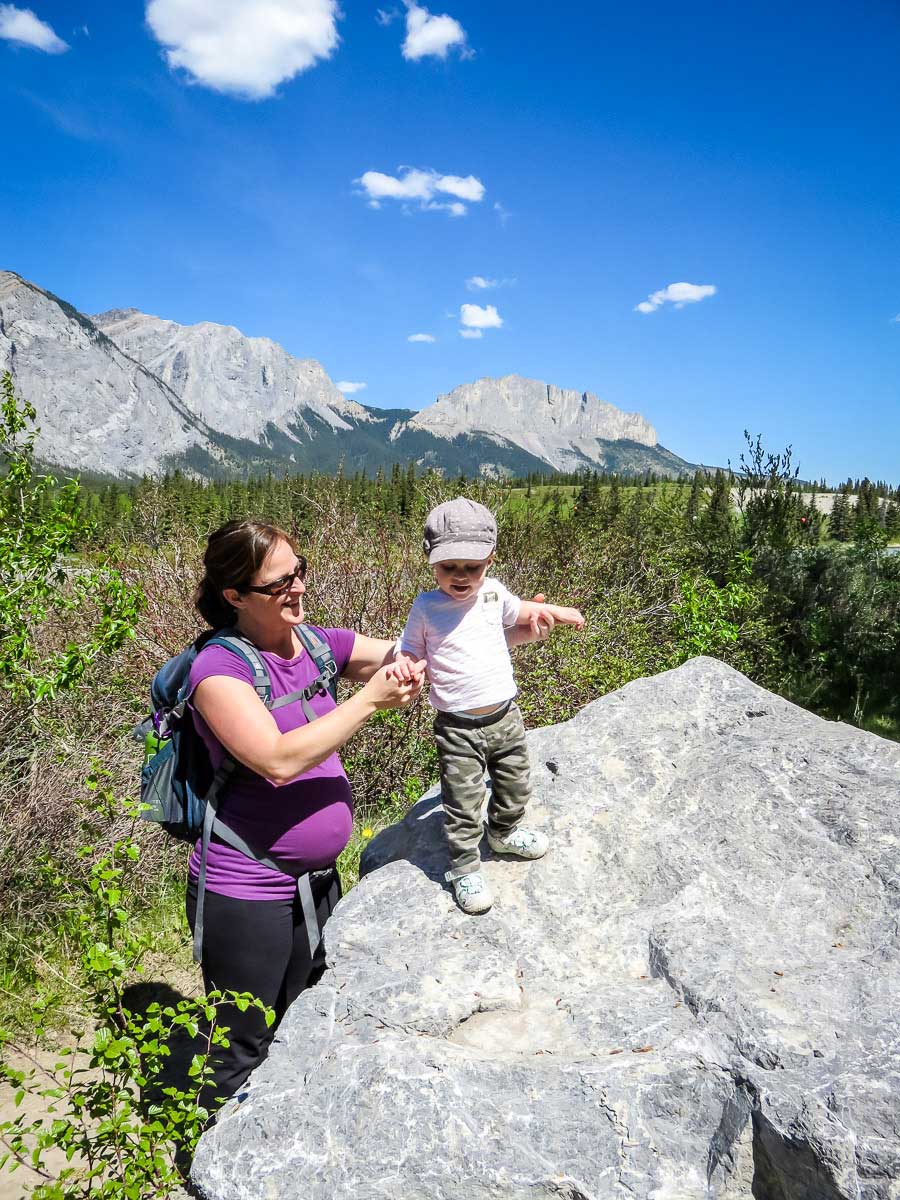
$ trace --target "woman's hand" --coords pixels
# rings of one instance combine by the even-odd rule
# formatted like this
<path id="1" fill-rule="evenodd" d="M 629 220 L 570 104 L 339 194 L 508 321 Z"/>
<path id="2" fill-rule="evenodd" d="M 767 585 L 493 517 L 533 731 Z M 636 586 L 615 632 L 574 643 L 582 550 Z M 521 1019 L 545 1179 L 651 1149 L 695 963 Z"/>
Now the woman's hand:
<path id="1" fill-rule="evenodd" d="M 388 709 L 406 706 L 419 696 L 423 686 L 425 665 L 424 660 L 417 663 L 410 663 L 407 669 L 409 678 L 400 677 L 403 672 L 399 668 L 399 664 L 393 664 L 380 668 L 365 685 L 358 695 L 379 709 Z"/>
<path id="2" fill-rule="evenodd" d="M 406 654 L 401 651 L 396 654 L 392 664 L 388 664 L 388 674 L 401 681 L 414 680 L 424 682 L 426 665 L 425 660 L 416 660 L 410 655 Z"/>

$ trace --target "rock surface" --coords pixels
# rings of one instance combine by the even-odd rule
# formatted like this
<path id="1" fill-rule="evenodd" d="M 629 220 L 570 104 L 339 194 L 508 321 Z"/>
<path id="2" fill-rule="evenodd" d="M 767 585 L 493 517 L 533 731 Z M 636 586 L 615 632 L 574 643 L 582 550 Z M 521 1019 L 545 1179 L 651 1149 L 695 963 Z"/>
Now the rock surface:
<path id="1" fill-rule="evenodd" d="M 271 424 L 291 437 L 302 431 L 308 437 L 313 433 L 306 418 L 311 412 L 334 429 L 350 430 L 349 417 L 356 421 L 366 420 L 366 409 L 344 397 L 315 359 L 295 359 L 283 347 L 268 338 L 244 336 L 237 328 L 206 322 L 185 326 L 131 309 L 110 311 L 90 319 L 119 346 L 153 372 L 211 427 L 239 438 L 260 441 Z"/>
<path id="2" fill-rule="evenodd" d="M 584 708 L 573 721 L 529 734 L 535 792 L 530 818 L 552 837 L 549 856 L 532 864 L 484 857 L 496 904 L 485 917 L 465 917 L 443 883 L 442 814 L 434 791 L 368 847 L 361 884 L 342 902 L 327 929 L 329 970 L 288 1012 L 270 1056 L 199 1144 L 192 1174 L 207 1200 L 464 1200 L 560 1198 L 585 1200 L 895 1200 L 900 1194 L 900 746 L 796 709 L 715 660 L 697 658 L 677 670 L 634 683 Z"/>
<path id="3" fill-rule="evenodd" d="M 438 397 L 436 402 L 393 431 L 395 437 L 407 429 L 425 431 L 444 438 L 452 438 L 464 433 L 480 433 L 502 438 L 547 461 L 560 470 L 572 470 L 603 461 L 603 441 L 626 440 L 654 448 L 658 441 L 655 429 L 640 414 L 626 413 L 586 392 L 582 393 L 513 374 L 499 379 L 486 378 L 464 385 Z"/>
<path id="4" fill-rule="evenodd" d="M 160 471 L 169 456 L 181 454 L 206 441 L 210 432 L 196 416 L 185 409 L 177 395 L 141 364 L 125 354 L 87 318 L 56 297 L 10 272 L 0 272 L 0 373 L 11 371 L 20 394 L 38 409 L 40 432 L 35 446 L 38 457 L 71 470 L 92 470 L 115 475 Z"/>

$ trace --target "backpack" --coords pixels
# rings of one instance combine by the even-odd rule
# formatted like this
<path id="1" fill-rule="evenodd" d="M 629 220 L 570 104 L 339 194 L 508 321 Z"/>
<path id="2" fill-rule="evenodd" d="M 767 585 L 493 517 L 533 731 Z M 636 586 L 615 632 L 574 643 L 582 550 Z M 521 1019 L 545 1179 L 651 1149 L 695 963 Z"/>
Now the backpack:
<path id="1" fill-rule="evenodd" d="M 254 645 L 234 629 L 209 631 L 161 666 L 150 685 L 152 712 L 134 729 L 133 736 L 144 743 L 146 758 L 141 773 L 141 796 L 144 819 L 160 824 L 171 836 L 187 841 L 201 840 L 197 906 L 194 928 L 194 960 L 202 961 L 203 909 L 208 848 L 212 834 L 257 862 L 293 876 L 294 868 L 254 849 L 220 819 L 218 809 L 224 790 L 240 765 L 227 754 L 214 773 L 205 744 L 197 733 L 188 705 L 191 693 L 189 674 L 196 657 L 204 647 L 220 645 L 244 660 L 252 671 L 254 690 L 270 711 L 299 700 L 308 723 L 317 717 L 309 701 L 315 695 L 328 693 L 336 700 L 338 670 L 330 646 L 311 628 L 301 624 L 294 629 L 318 669 L 318 676 L 306 687 L 272 701 L 269 674 L 261 655 Z M 308 872 L 296 878 L 313 956 L 321 939 Z"/>

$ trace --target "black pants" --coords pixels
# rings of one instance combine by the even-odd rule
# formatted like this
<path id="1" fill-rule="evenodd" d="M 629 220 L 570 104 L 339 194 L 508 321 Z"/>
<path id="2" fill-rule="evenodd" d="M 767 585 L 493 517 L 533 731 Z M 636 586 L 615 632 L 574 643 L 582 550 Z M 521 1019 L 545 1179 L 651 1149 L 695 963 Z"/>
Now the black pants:
<path id="1" fill-rule="evenodd" d="M 229 1027 L 229 1047 L 213 1051 L 213 1100 L 204 1095 L 204 1103 L 210 1108 L 234 1095 L 266 1054 L 278 1023 L 293 1000 L 320 978 L 326 965 L 323 943 L 312 957 L 301 904 L 296 891 L 291 899 L 254 901 L 233 899 L 207 890 L 205 894 L 202 973 L 206 992 L 217 989 L 251 993 L 276 1011 L 276 1024 L 267 1028 L 262 1012 L 253 1006 L 241 1013 L 233 1004 L 219 1010 L 219 1023 Z M 320 930 L 342 895 L 337 870 L 314 880 L 312 884 Z M 188 922 L 193 930 L 197 899 L 197 882 L 189 877 L 186 904 Z"/>

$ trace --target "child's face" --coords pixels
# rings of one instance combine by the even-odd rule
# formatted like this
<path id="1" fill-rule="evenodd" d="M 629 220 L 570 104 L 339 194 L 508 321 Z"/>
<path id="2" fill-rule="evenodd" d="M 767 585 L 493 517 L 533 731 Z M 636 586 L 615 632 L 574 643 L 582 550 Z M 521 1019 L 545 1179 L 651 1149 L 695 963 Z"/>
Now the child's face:
<path id="1" fill-rule="evenodd" d="M 440 590 L 455 599 L 466 599 L 475 594 L 483 582 L 487 570 L 494 558 L 493 553 L 484 560 L 451 560 L 439 562 L 432 565 L 434 576 Z"/>

